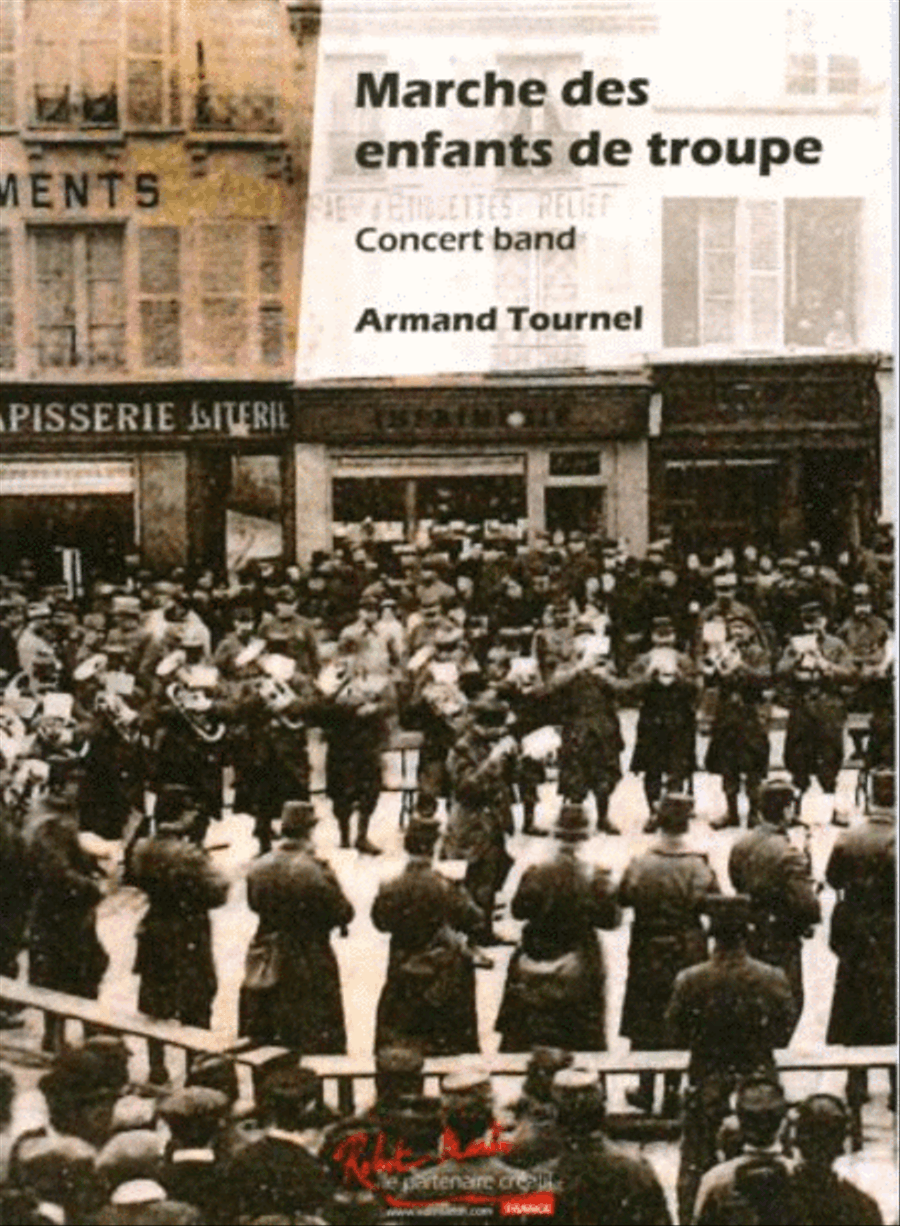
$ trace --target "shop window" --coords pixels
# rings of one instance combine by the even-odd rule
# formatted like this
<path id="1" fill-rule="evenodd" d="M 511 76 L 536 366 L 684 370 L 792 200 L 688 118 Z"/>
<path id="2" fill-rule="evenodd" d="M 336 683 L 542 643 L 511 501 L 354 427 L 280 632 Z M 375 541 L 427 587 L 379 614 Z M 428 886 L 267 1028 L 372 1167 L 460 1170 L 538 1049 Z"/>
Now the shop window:
<path id="1" fill-rule="evenodd" d="M 181 362 L 181 319 L 180 232 L 175 226 L 144 227 L 140 232 L 139 269 L 141 351 L 143 367 L 177 367 Z"/>
<path id="2" fill-rule="evenodd" d="M 179 120 L 178 86 L 176 70 L 176 4 L 171 0 L 140 0 L 139 4 L 120 0 L 27 0 L 26 25 L 30 54 L 31 121 L 34 126 L 53 128 L 115 128 L 122 125 L 155 127 Z"/>
<path id="3" fill-rule="evenodd" d="M 43 369 L 74 368 L 122 369 L 125 364 L 125 298 L 123 276 L 123 228 L 118 226 L 74 227 L 48 227 L 32 229 L 37 353 L 38 365 Z"/>
<path id="4" fill-rule="evenodd" d="M 549 476 L 563 476 L 580 477 L 599 476 L 601 471 L 601 461 L 599 451 L 590 450 L 586 451 L 551 451 L 549 457 Z"/>
<path id="5" fill-rule="evenodd" d="M 218 221 L 200 226 L 201 265 L 200 269 L 202 357 L 205 364 L 234 367 L 244 363 L 280 366 L 284 359 L 284 312 L 282 298 L 282 232 L 279 226 L 240 221 Z"/>
<path id="6" fill-rule="evenodd" d="M 855 252 L 859 221 L 859 202 L 852 200 L 777 201 L 720 199 L 668 199 L 663 201 L 663 253 L 662 284 L 664 344 L 668 347 L 719 345 L 750 349 L 795 345 L 838 347 L 854 340 Z"/>
<path id="7" fill-rule="evenodd" d="M 0 128 L 15 127 L 17 110 L 16 103 L 16 50 L 17 12 L 13 0 L 0 0 Z"/>
<path id="8" fill-rule="evenodd" d="M 578 74 L 582 64 L 582 55 L 577 54 L 503 55 L 498 57 L 497 66 L 498 75 L 517 84 L 532 78 L 544 82 L 548 87 L 543 105 L 503 109 L 500 113 L 503 134 L 508 138 L 516 133 L 527 137 L 531 151 L 536 140 L 550 140 L 552 157 L 547 166 L 515 167 L 508 161 L 499 172 L 500 178 L 520 182 L 523 175 L 546 177 L 566 172 L 568 165 L 567 151 L 572 141 L 580 134 L 574 126 L 566 124 L 565 120 L 570 117 L 572 108 L 563 106 L 558 100 L 563 84 Z M 530 151 L 527 155 L 530 162 L 534 156 Z M 604 68 L 599 75 L 606 75 Z"/>
<path id="9" fill-rule="evenodd" d="M 12 248 L 11 235 L 9 228 L 1 228 L 0 233 L 0 369 L 13 370 L 16 364 L 15 345 Z"/>
<path id="10" fill-rule="evenodd" d="M 276 0 L 206 0 L 198 14 L 196 49 L 196 87 L 194 121 L 197 129 L 222 131 L 273 132 L 280 128 L 280 85 L 282 78 L 280 60 L 282 11 Z"/>

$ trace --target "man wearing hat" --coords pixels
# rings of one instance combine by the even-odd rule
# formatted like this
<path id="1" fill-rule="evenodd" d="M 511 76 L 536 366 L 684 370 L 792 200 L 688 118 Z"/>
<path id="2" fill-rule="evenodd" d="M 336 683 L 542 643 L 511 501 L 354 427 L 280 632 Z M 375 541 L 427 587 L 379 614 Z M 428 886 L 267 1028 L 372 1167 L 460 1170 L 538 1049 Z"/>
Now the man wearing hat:
<path id="1" fill-rule="evenodd" d="M 774 1050 L 788 1043 L 799 1013 L 785 972 L 752 958 L 747 951 L 747 935 L 751 918 L 750 900 L 745 896 L 710 896 L 705 903 L 715 944 L 710 959 L 682 971 L 676 978 L 665 1019 L 671 1046 L 690 1050 L 689 1089 L 686 1100 L 678 1185 L 679 1221 L 689 1222 L 701 1177 L 716 1162 L 716 1139 L 720 1125 L 729 1113 L 729 1097 L 744 1077 L 762 1071 L 775 1071 Z"/>
<path id="2" fill-rule="evenodd" d="M 295 1063 L 272 1071 L 260 1087 L 258 1104 L 263 1127 L 262 1134 L 235 1152 L 219 1172 L 218 1203 L 219 1221 L 248 1221 L 265 1214 L 319 1214 L 330 1199 L 334 1187 L 325 1164 L 310 1149 L 306 1133 L 310 1120 L 321 1121 L 321 1086 L 314 1072 Z"/>
<path id="3" fill-rule="evenodd" d="M 896 875 L 896 803 L 894 771 L 881 769 L 871 772 L 870 799 L 864 822 L 838 835 L 826 868 L 826 882 L 839 895 L 831 918 L 830 947 L 839 959 L 826 1042 L 851 1047 L 896 1043 L 896 954 L 897 944 Z M 847 1099 L 855 1110 L 866 1097 L 866 1069 L 852 1069 L 848 1075 Z M 891 1100 L 896 1111 L 896 1068 L 891 1069 Z"/>
<path id="4" fill-rule="evenodd" d="M 740 836 L 732 846 L 729 857 L 729 876 L 734 889 L 750 898 L 752 921 L 747 947 L 752 956 L 784 971 L 791 986 L 799 1016 L 803 1009 L 802 944 L 804 938 L 811 937 L 814 926 L 821 920 L 821 909 L 808 858 L 792 844 L 787 833 L 796 800 L 794 789 L 785 780 L 772 779 L 763 786 L 760 796 L 760 822 L 756 827 Z"/>
<path id="5" fill-rule="evenodd" d="M 784 749 L 785 766 L 802 797 L 814 776 L 823 792 L 833 796 L 843 759 L 843 729 L 846 713 L 841 688 L 853 678 L 853 668 L 847 648 L 840 639 L 827 633 L 821 606 L 818 602 L 807 602 L 801 607 L 802 634 L 792 636 L 778 664 L 777 673 L 784 681 L 789 712 Z"/>
<path id="6" fill-rule="evenodd" d="M 591 791 L 595 800 L 598 832 L 617 835 L 619 831 L 608 816 L 610 798 L 621 777 L 620 758 L 624 745 L 617 709 L 617 694 L 628 687 L 613 677 L 609 663 L 610 641 L 607 635 L 591 635 L 578 642 L 575 659 L 570 667 L 561 667 L 539 697 L 550 704 L 542 722 L 560 725 L 560 737 L 558 790 L 563 799 L 581 805 Z"/>
<path id="7" fill-rule="evenodd" d="M 737 616 L 727 619 L 727 640 L 704 658 L 703 668 L 709 685 L 715 688 L 714 710 L 709 743 L 704 764 L 707 772 L 720 775 L 727 806 L 725 815 L 710 824 L 716 829 L 740 826 L 738 803 L 740 789 L 743 781 L 748 801 L 748 826 L 754 825 L 757 819 L 760 785 L 768 769 L 770 750 L 767 721 L 762 708 L 765 688 L 771 682 L 771 657 L 762 640 L 756 637 L 750 624 Z"/>
<path id="8" fill-rule="evenodd" d="M 633 1157 L 609 1142 L 604 1131 L 606 1112 L 605 1091 L 595 1072 L 573 1067 L 559 1071 L 554 1077 L 553 1092 L 559 1124 L 563 1134 L 563 1153 L 551 1167 L 553 1186 L 556 1192 L 555 1214 L 556 1220 L 577 1226 L 591 1226 L 595 1223 L 620 1223 L 624 1226 L 670 1226 L 672 1220 L 661 1184 L 651 1165 L 643 1157 Z"/>
<path id="9" fill-rule="evenodd" d="M 528 1172 L 519 1171 L 505 1163 L 502 1156 L 504 1142 L 497 1143 L 493 1091 L 488 1071 L 474 1061 L 463 1065 L 443 1079 L 441 1100 L 442 1156 L 438 1166 L 429 1165 L 410 1175 L 398 1194 L 399 1199 L 429 1207 L 459 1200 L 472 1193 L 485 1198 L 490 1207 L 482 1220 L 495 1223 L 501 1221 L 500 1200 L 523 1193 L 533 1187 Z M 426 1215 L 433 1221 L 458 1220 L 431 1208 Z M 482 1144 L 486 1152 L 470 1157 L 462 1157 L 467 1148 Z"/>
<path id="10" fill-rule="evenodd" d="M 695 808 L 692 795 L 668 793 L 661 797 L 656 811 L 660 833 L 649 849 L 629 862 L 618 888 L 618 903 L 634 910 L 630 932 L 628 969 L 620 1032 L 630 1039 L 633 1051 L 665 1050 L 670 1040 L 663 1020 L 676 977 L 685 968 L 707 960 L 707 936 L 701 917 L 708 897 L 719 893 L 719 884 L 706 854 L 692 849 L 684 839 Z M 652 1111 L 655 1073 L 640 1072 L 638 1089 L 626 1091 L 628 1102 L 644 1111 Z M 679 1108 L 680 1073 L 666 1073 L 662 1115 L 675 1116 Z"/>
<path id="11" fill-rule="evenodd" d="M 213 866 L 208 853 L 194 842 L 198 814 L 195 802 L 187 788 L 167 784 L 158 798 L 155 816 L 156 834 L 137 842 L 126 861 L 126 880 L 146 893 L 150 902 L 138 928 L 134 973 L 140 977 L 138 1009 L 149 1016 L 160 1019 L 173 1019 L 185 1025 L 209 1028 L 217 981 L 212 946 L 210 911 L 226 903 L 229 883 Z M 165 1083 L 168 1079 L 162 1042 L 149 1039 L 150 1082 Z"/>
<path id="12" fill-rule="evenodd" d="M 587 822 L 582 805 L 564 801 L 554 832 L 559 844 L 554 859 L 529 866 L 523 875 L 511 905 L 512 918 L 525 922 L 520 942 L 511 958 L 495 1028 L 501 1033 L 501 1051 L 526 1051 L 537 1045 L 567 1048 L 574 1051 L 606 1051 L 605 964 L 596 928 L 615 929 L 620 918 L 608 870 L 595 867 L 592 871 L 576 857 L 577 845 L 587 837 Z"/>
<path id="13" fill-rule="evenodd" d="M 792 1216 L 791 1166 L 778 1139 L 787 1111 L 787 1102 L 777 1078 L 769 1073 L 746 1078 L 739 1088 L 736 1097 L 736 1109 L 743 1151 L 735 1157 L 713 1166 L 701 1180 L 691 1221 L 698 1226 L 715 1226 L 724 1221 L 736 1226 L 743 1222 L 753 1226 L 761 1221 L 787 1224 L 799 1220 Z"/>
<path id="14" fill-rule="evenodd" d="M 418 755 L 417 786 L 417 808 L 425 815 L 434 814 L 440 799 L 449 797 L 449 776 L 447 768 L 447 758 L 457 736 L 466 707 L 466 698 L 460 686 L 461 629 L 444 626 L 437 630 L 431 643 L 419 651 L 409 664 L 409 679 L 412 689 L 402 715 L 403 726 L 423 733 Z"/>
<path id="15" fill-rule="evenodd" d="M 792 1216 L 787 1220 L 812 1226 L 881 1226 L 884 1220 L 878 1203 L 855 1185 L 835 1172 L 834 1163 L 843 1155 L 850 1121 L 846 1107 L 840 1099 L 831 1094 L 817 1093 L 807 1098 L 797 1107 L 794 1128 L 794 1140 L 800 1158 L 792 1173 Z"/>
<path id="16" fill-rule="evenodd" d="M 29 977 L 31 984 L 95 1000 L 110 958 L 97 936 L 97 906 L 103 895 L 103 875 L 96 860 L 81 847 L 76 803 L 71 788 L 56 793 L 48 791 L 26 823 L 26 837 L 31 874 L 35 887 L 29 931 Z M 63 1020 L 49 1013 L 45 1014 L 43 1049 L 52 1051 L 62 1038 Z"/>
<path id="17" fill-rule="evenodd" d="M 700 612 L 695 641 L 695 659 L 699 662 L 708 654 L 710 647 L 727 639 L 727 624 L 729 620 L 740 619 L 751 627 L 755 638 L 762 643 L 765 639 L 757 617 L 752 608 L 736 599 L 738 581 L 736 573 L 726 570 L 713 575 L 714 601 Z"/>
<path id="18" fill-rule="evenodd" d="M 494 899 L 502 886 L 513 862 L 506 849 L 505 836 L 513 831 L 511 778 L 518 750 L 516 742 L 510 733 L 510 714 L 507 705 L 498 700 L 495 692 L 487 690 L 469 707 L 468 716 L 448 757 L 452 796 L 449 819 L 440 852 L 441 859 L 461 859 L 467 862 L 464 884 L 484 917 L 478 933 L 478 944 L 496 944 L 493 928 Z"/>
<path id="19" fill-rule="evenodd" d="M 403 841 L 409 858 L 401 874 L 381 883 L 372 908 L 372 922 L 379 931 L 391 933 L 387 978 L 379 999 L 376 1019 L 375 1050 L 399 1044 L 413 1047 L 429 1055 L 451 1055 L 479 1050 L 473 956 L 466 938 L 476 935 L 485 918 L 465 889 L 436 871 L 431 861 L 439 833 L 438 821 L 418 814 L 412 817 Z"/>
<path id="20" fill-rule="evenodd" d="M 343 1054 L 346 1050 L 346 1034 L 338 964 L 329 940 L 333 928 L 345 929 L 355 913 L 329 864 L 313 855 L 312 834 L 317 820 L 311 802 L 286 802 L 281 817 L 280 841 L 274 849 L 254 862 L 247 875 L 248 906 L 260 919 L 248 951 L 240 1000 L 240 1034 L 249 1036 L 259 1044 L 280 1044 L 306 1054 Z"/>
<path id="21" fill-rule="evenodd" d="M 654 808 L 663 790 L 679 792 L 691 787 L 696 763 L 696 713 L 697 691 L 693 666 L 689 658 L 675 649 L 675 632 L 670 617 L 654 618 L 651 650 L 638 657 L 629 673 L 635 695 L 641 700 L 635 743 L 630 764 L 630 771 L 644 774 L 644 792 L 652 814 L 646 828 L 651 832 L 655 827 Z"/>

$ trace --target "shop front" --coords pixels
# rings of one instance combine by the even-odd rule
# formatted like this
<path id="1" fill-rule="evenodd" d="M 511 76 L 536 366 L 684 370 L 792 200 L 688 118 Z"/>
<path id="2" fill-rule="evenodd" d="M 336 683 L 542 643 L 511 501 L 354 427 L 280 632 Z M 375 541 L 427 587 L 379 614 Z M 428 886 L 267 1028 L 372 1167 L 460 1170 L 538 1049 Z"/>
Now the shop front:
<path id="1" fill-rule="evenodd" d="M 830 558 L 866 539 L 879 516 L 880 399 L 876 382 L 877 359 L 862 357 L 691 364 L 656 367 L 653 378 L 663 400 L 660 427 L 650 446 L 650 518 L 653 535 L 672 534 L 680 548 L 698 550 L 749 544 L 776 553 L 816 539 Z"/>
<path id="2" fill-rule="evenodd" d="M 24 557 L 31 558 L 45 582 L 117 573 L 128 553 L 137 553 L 148 567 L 212 568 L 220 573 L 253 556 L 281 556 L 293 541 L 291 417 L 288 389 L 276 384 L 201 383 L 80 385 L 4 384 L 0 393 L 0 566 L 7 570 Z"/>
<path id="3" fill-rule="evenodd" d="M 458 533 L 476 525 L 507 539 L 523 541 L 538 531 L 578 530 L 625 538 L 639 552 L 646 543 L 646 424 L 650 390 L 643 373 L 613 381 L 585 376 L 437 382 L 419 385 L 375 383 L 297 388 L 296 504 L 298 557 L 306 558 L 364 530 L 383 540 L 398 542 L 426 539 L 435 528 Z"/>

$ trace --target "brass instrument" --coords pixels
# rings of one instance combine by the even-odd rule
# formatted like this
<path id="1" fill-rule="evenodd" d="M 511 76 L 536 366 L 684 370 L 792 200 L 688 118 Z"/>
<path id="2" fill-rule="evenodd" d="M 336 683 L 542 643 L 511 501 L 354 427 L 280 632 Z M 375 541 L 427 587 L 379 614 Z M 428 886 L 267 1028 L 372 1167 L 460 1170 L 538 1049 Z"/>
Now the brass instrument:
<path id="1" fill-rule="evenodd" d="M 137 743 L 140 738 L 139 714 L 114 689 L 104 688 L 97 693 L 94 704 L 96 712 L 105 716 L 110 723 L 123 739 L 131 743 Z"/>
<path id="2" fill-rule="evenodd" d="M 166 686 L 166 696 L 200 739 L 209 744 L 217 743 L 223 738 L 227 726 L 212 709 L 212 702 L 206 690 L 186 684 L 184 680 L 177 679 Z"/>
<path id="3" fill-rule="evenodd" d="M 261 673 L 256 680 L 257 690 L 274 718 L 284 727 L 291 731 L 298 731 L 306 725 L 303 716 L 290 716 L 289 709 L 302 703 L 300 697 L 288 682 L 297 668 L 294 661 L 291 657 L 275 654 L 269 654 L 259 658 Z M 250 659 L 257 659 L 258 651 Z"/>
<path id="4" fill-rule="evenodd" d="M 742 663 L 742 656 L 738 644 L 733 640 L 729 639 L 722 643 L 717 643 L 708 650 L 701 663 L 701 668 L 706 675 L 713 676 L 727 677 L 735 673 L 740 667 Z"/>

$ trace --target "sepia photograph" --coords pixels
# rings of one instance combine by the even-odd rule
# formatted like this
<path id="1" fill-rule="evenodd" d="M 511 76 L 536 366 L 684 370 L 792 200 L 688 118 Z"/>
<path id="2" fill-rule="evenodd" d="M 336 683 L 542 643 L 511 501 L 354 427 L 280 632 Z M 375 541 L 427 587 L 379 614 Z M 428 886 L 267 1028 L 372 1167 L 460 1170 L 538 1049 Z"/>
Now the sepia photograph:
<path id="1" fill-rule="evenodd" d="M 550 1221 L 648 1226 L 864 1226 L 898 1220 L 895 694 L 897 8 L 886 0 L 760 0 L 751 8 L 701 0 L 0 0 L 0 1222 L 13 1226 Z"/>

